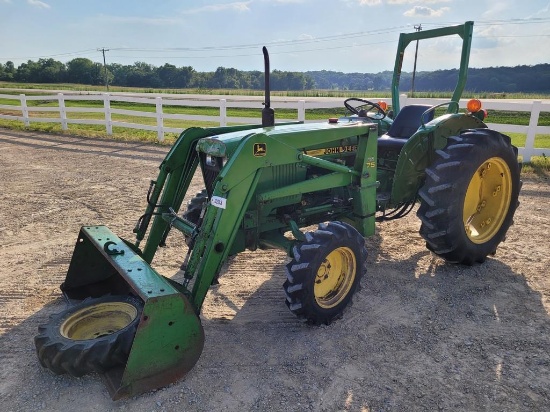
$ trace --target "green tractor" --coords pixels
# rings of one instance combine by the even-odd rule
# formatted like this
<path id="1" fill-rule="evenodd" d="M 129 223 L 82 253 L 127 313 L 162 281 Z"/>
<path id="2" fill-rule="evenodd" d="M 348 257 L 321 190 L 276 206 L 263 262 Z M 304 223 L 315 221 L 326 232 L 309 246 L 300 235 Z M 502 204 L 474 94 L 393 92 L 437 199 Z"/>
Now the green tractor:
<path id="1" fill-rule="evenodd" d="M 512 223 L 521 184 L 517 152 L 509 137 L 487 128 L 479 101 L 469 101 L 467 112 L 459 112 L 459 100 L 465 84 L 474 22 L 461 25 L 400 35 L 392 87 L 392 117 L 383 104 L 361 99 L 347 99 L 344 104 L 352 114 L 325 122 L 275 124 L 269 96 L 269 57 L 264 47 L 266 94 L 261 124 L 208 128 L 189 128 L 181 134 L 161 164 L 159 174 L 149 187 L 146 210 L 135 226 L 136 240 L 132 242 L 120 238 L 104 226 L 82 226 L 62 289 L 71 306 L 40 327 L 35 342 L 40 363 L 56 373 L 77 376 L 96 371 L 103 377 L 113 399 L 134 395 L 174 382 L 191 370 L 203 350 L 204 334 L 199 315 L 205 298 L 227 258 L 245 250 L 276 248 L 285 250 L 290 257 L 283 286 L 286 306 L 301 320 L 314 325 L 327 324 L 342 316 L 367 269 L 365 238 L 374 234 L 376 221 L 401 218 L 420 202 L 417 214 L 421 222 L 420 233 L 430 251 L 450 262 L 469 265 L 481 262 L 494 253 Z M 450 35 L 460 35 L 463 44 L 458 83 L 451 100 L 441 106 L 399 105 L 398 89 L 404 50 L 411 41 Z M 174 230 L 182 232 L 188 247 L 181 267 L 184 274 L 182 283 L 162 276 L 150 266 L 157 250 Z M 182 209 L 182 204 L 198 167 L 202 175 L 205 188 Z M 319 225 L 316 231 L 304 231 L 310 225 Z"/>

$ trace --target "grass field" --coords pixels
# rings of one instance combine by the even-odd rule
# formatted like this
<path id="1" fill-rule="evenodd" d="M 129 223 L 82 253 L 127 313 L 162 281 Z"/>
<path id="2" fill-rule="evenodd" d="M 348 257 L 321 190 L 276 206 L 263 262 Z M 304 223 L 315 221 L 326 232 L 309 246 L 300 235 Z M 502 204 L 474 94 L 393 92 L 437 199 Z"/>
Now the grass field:
<path id="1" fill-rule="evenodd" d="M 130 87 L 110 86 L 109 92 L 125 92 L 159 94 L 189 94 L 220 95 L 263 96 L 263 90 L 236 89 L 159 89 Z M 377 98 L 391 98 L 391 91 L 335 90 L 316 89 L 314 90 L 290 91 L 271 91 L 272 96 L 307 97 L 350 97 Z M 0 88 L 1 94 L 17 94 L 21 92 L 13 89 L 40 90 L 54 90 L 87 91 L 106 92 L 105 86 L 96 86 L 66 83 L 52 84 L 4 82 L 0 80 Z M 499 93 L 484 91 L 474 93 L 465 91 L 462 98 L 497 99 L 549 99 L 548 94 L 506 93 Z M 415 97 L 422 98 L 450 98 L 453 92 L 415 92 Z M 27 92 L 30 96 L 33 92 Z"/>
<path id="2" fill-rule="evenodd" d="M 94 125 L 70 124 L 65 132 L 59 123 L 33 122 L 27 127 L 19 121 L 0 119 L 0 126 L 12 129 L 37 131 L 95 137 L 112 137 L 123 140 L 157 141 L 157 132 L 119 127 L 113 127 L 113 136 L 108 136 L 103 125 Z M 529 125 L 530 112 L 518 112 L 490 110 L 487 122 L 502 124 Z M 219 109 L 215 107 L 192 107 L 163 105 L 163 112 L 169 114 L 219 116 Z M 319 109 L 306 110 L 306 120 L 323 120 L 344 115 L 346 111 L 343 106 L 341 108 Z M 164 119 L 164 127 L 183 129 L 195 126 L 204 127 L 219 126 L 218 122 Z M 149 112 L 155 112 L 155 106 L 150 104 L 121 102 L 111 101 L 111 108 Z M 156 119 L 129 115 L 112 114 L 113 121 L 156 126 Z M 227 108 L 227 117 L 243 117 L 256 118 L 261 122 L 261 106 L 257 109 L 241 108 Z M 103 109 L 103 101 L 65 101 L 65 106 L 95 109 Z M 76 113 L 68 112 L 67 119 L 104 119 L 104 114 L 91 112 Z M 27 105 L 34 108 L 51 108 L 58 107 L 57 100 L 28 100 Z M 276 113 L 277 119 L 297 119 L 297 109 L 277 109 Z M 520 147 L 525 147 L 526 134 L 508 132 L 514 145 Z M 535 148 L 550 148 L 550 135 L 536 135 Z M 59 112 L 31 111 L 30 117 L 59 118 Z M 75 85 L 30 85 L 44 89 L 52 88 L 80 91 Z M 541 112 L 539 118 L 539 126 L 550 126 L 550 112 Z M 0 105 L 19 106 L 21 101 L 17 98 L 4 98 L 0 100 Z M 117 88 L 118 91 L 165 93 L 166 90 L 153 91 L 149 89 Z M 537 167 L 543 170 L 550 170 L 549 158 L 541 158 Z M 177 133 L 166 133 L 163 144 L 172 144 L 177 137 Z M 0 114 L 20 116 L 20 111 L 2 107 Z M 417 97 L 430 97 L 435 98 L 448 97 L 441 93 L 428 96 L 417 93 Z M 228 90 L 209 90 L 207 94 L 228 94 Z M 1 90 L 5 84 L 0 83 L 1 94 L 20 94 L 12 90 Z M 193 90 L 184 90 L 188 93 L 200 93 L 205 91 Z M 246 93 L 262 95 L 260 91 L 244 91 Z M 341 97 L 354 97 L 354 92 L 350 92 Z M 327 91 L 327 95 L 335 97 L 337 92 Z M 100 87 L 86 87 L 86 90 L 103 89 Z M 376 92 L 376 98 L 388 97 Z M 41 93 L 24 92 L 29 95 L 40 95 Z M 513 98 L 527 98 L 526 94 Z M 370 98 L 362 92 L 361 97 Z M 541 98 L 541 96 L 528 96 L 532 98 Z M 28 85 L 20 85 L 29 89 Z M 290 95 L 286 91 L 284 95 Z"/>

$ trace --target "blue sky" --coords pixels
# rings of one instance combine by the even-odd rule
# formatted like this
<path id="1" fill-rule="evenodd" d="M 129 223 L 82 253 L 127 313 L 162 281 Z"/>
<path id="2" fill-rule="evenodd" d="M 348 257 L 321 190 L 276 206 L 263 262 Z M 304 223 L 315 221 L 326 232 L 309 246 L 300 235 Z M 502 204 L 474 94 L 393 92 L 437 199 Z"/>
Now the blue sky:
<path id="1" fill-rule="evenodd" d="M 100 48 L 105 48 L 107 62 L 126 64 L 142 61 L 158 66 L 167 62 L 178 66 L 191 66 L 200 71 L 212 71 L 221 66 L 247 70 L 262 70 L 263 60 L 261 46 L 266 44 L 271 54 L 271 69 L 304 71 L 313 70 L 333 70 L 345 72 L 378 72 L 392 69 L 399 32 L 412 32 L 416 24 L 425 29 L 457 24 L 470 20 L 475 21 L 470 67 L 513 66 L 527 64 L 550 63 L 550 0 L 266 0 L 233 1 L 169 0 L 146 1 L 135 0 L 0 0 L 0 62 L 13 61 L 16 66 L 25 61 L 49 57 L 65 62 L 80 56 L 102 63 Z M 431 40 L 420 43 L 418 70 L 454 69 L 458 65 L 460 40 L 456 38 Z M 410 46 L 403 69 L 411 72 L 414 52 Z"/>

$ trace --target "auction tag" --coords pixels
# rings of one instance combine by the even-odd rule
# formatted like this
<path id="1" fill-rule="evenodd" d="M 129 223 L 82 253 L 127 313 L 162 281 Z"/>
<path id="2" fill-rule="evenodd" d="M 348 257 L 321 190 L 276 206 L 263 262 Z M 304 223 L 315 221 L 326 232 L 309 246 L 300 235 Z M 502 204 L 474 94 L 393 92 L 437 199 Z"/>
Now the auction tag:
<path id="1" fill-rule="evenodd" d="M 210 204 L 211 203 L 213 206 L 224 209 L 226 208 L 226 205 L 227 199 L 217 196 L 212 196 Z"/>

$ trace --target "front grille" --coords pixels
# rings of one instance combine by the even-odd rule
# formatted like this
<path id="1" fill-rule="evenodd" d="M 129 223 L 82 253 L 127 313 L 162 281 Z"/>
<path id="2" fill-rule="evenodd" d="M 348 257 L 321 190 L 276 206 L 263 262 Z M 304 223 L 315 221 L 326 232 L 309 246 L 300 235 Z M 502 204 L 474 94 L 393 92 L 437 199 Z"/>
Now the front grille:
<path id="1" fill-rule="evenodd" d="M 204 153 L 200 153 L 200 163 L 206 190 L 210 199 L 213 193 L 214 187 L 214 183 L 220 172 L 223 166 L 223 158 L 210 156 Z"/>

